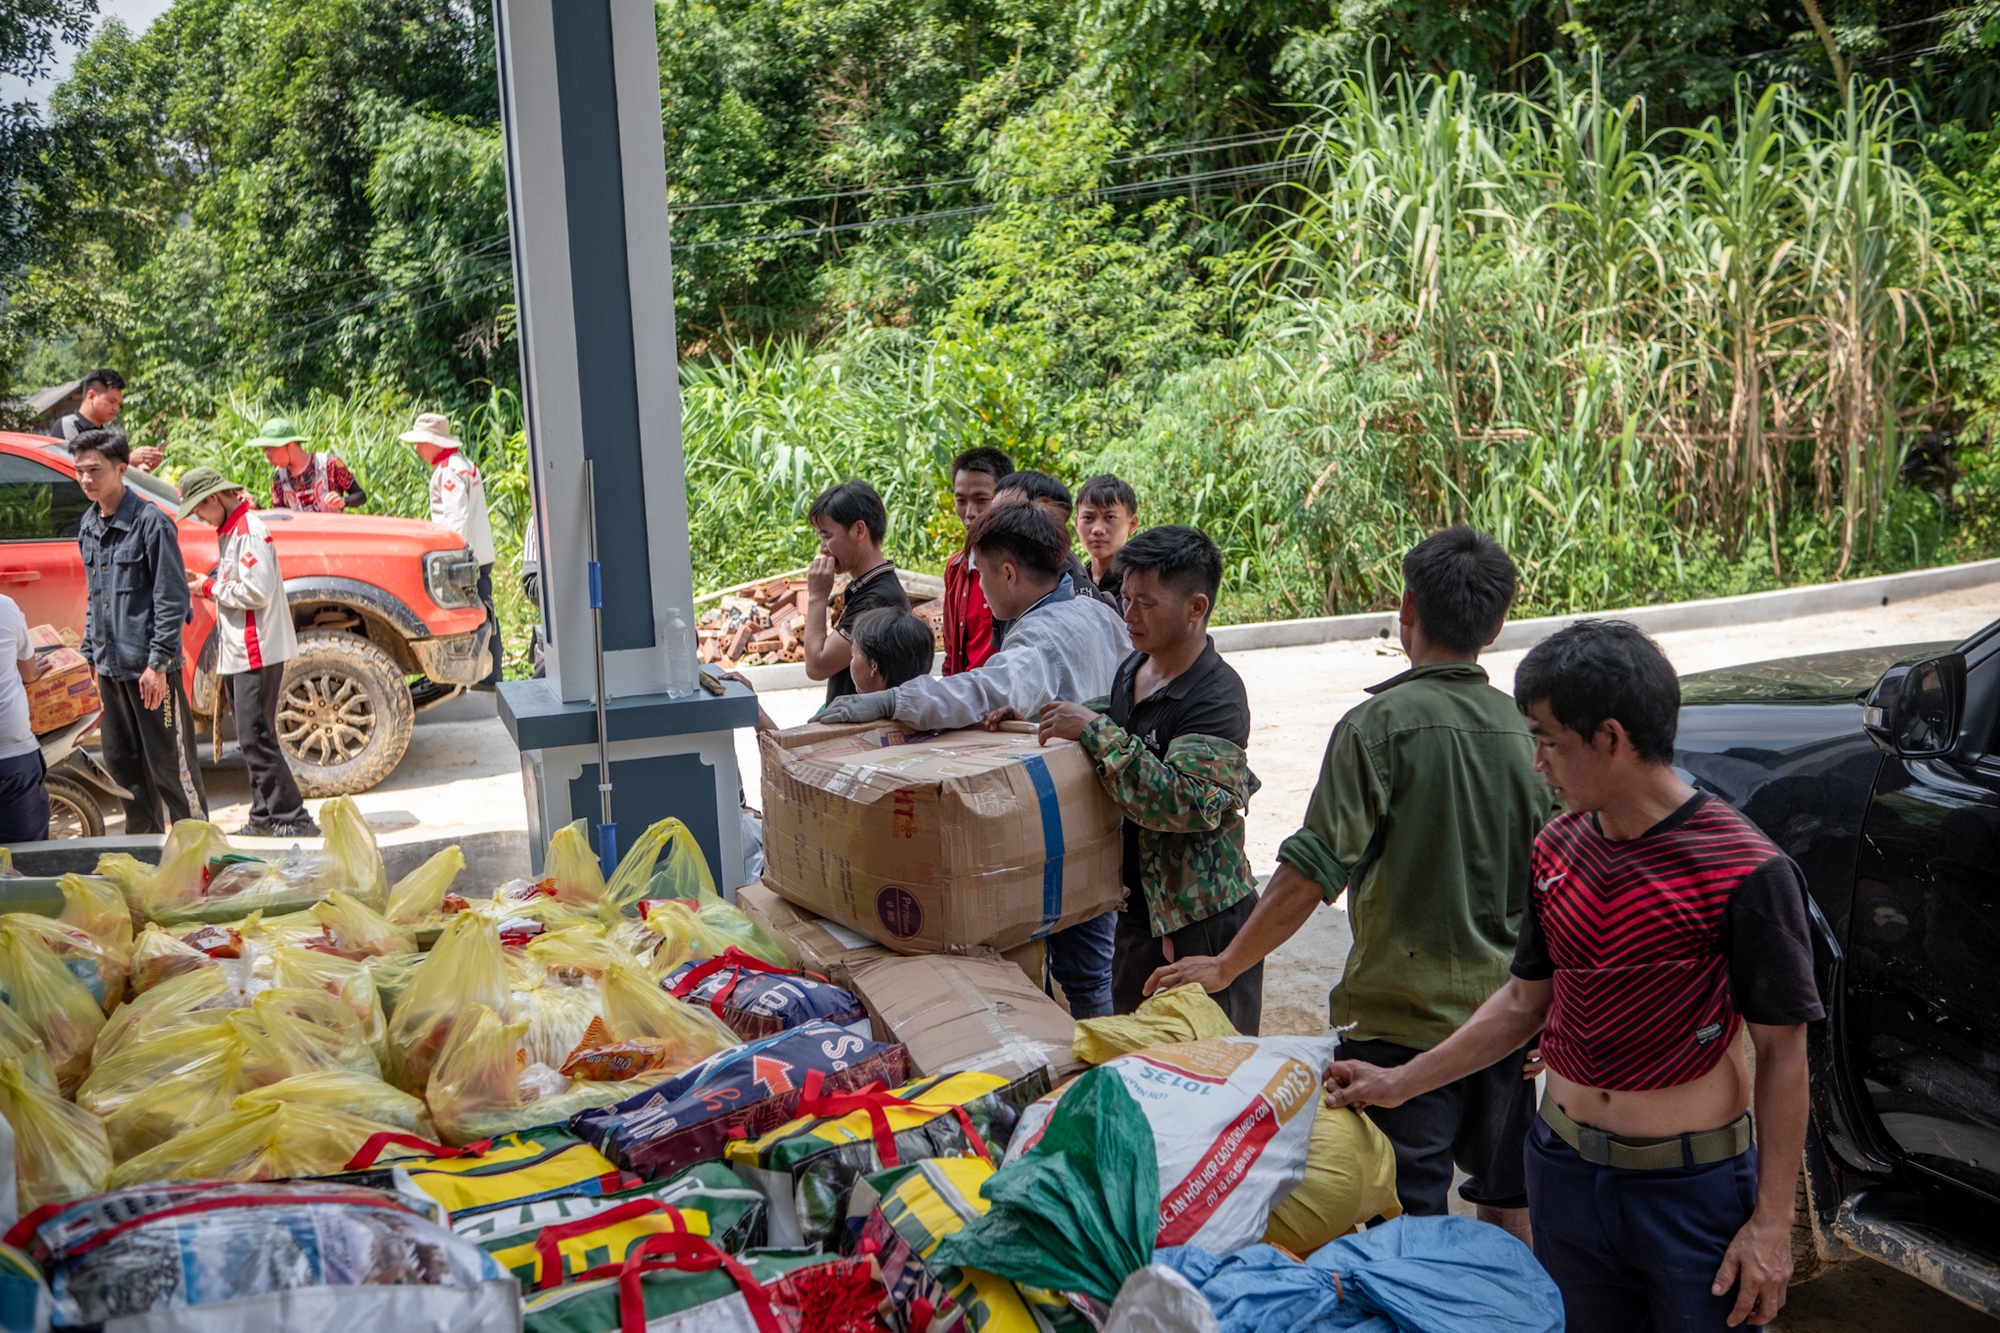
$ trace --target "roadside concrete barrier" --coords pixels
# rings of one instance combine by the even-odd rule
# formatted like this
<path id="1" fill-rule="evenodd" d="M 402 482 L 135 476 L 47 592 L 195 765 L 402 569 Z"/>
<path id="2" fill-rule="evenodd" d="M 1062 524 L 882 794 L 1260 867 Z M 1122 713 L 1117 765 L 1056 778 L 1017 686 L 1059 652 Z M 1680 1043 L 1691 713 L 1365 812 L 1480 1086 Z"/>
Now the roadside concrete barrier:
<path id="1" fill-rule="evenodd" d="M 467 829 L 448 836 L 429 835 L 417 829 L 378 835 L 378 842 L 391 885 L 447 846 L 458 844 L 467 860 L 459 881 L 487 891 L 509 880 L 530 875 L 528 836 L 524 829 L 497 827 Z M 162 835 L 135 835 L 24 844 L 11 847 L 14 868 L 25 876 L 46 877 L 92 872 L 102 852 L 124 852 L 150 864 L 158 864 Z M 230 838 L 232 848 L 269 858 L 298 845 L 318 845 L 320 839 Z"/>

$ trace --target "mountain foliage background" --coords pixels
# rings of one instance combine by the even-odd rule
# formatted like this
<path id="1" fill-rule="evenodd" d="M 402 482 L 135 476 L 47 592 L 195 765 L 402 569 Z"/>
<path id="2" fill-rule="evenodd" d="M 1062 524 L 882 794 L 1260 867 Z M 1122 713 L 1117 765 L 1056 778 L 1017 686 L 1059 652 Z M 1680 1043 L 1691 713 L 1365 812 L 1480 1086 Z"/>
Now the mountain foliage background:
<path id="1" fill-rule="evenodd" d="M 1408 541 L 1444 521 L 1475 521 L 1500 533 L 1523 563 L 1528 609 L 1569 609 L 1721 593 L 1989 554 L 2000 547 L 2000 471 L 1984 441 L 2000 395 L 1994 259 L 2000 252 L 2000 0 L 1960 5 L 1624 0 L 1242 0 L 665 0 L 657 23 L 698 586 L 802 565 L 812 546 L 804 508 L 823 484 L 861 474 L 890 498 L 895 556 L 934 569 L 959 540 L 942 469 L 959 448 L 990 443 L 1072 480 L 1113 467 L 1139 485 L 1145 520 L 1200 522 L 1230 553 L 1229 616 L 1316 615 L 1385 605 Z M 236 445 L 267 415 L 294 415 L 402 504 L 401 418 L 425 407 L 471 416 L 510 531 L 525 519 L 512 297 L 490 13 L 455 0 L 180 0 L 142 35 L 104 24 L 42 114 L 15 106 L 0 121 L 0 387 L 22 394 L 110 363 L 132 380 L 123 426 L 169 447 L 167 473 L 204 460 L 256 481 L 262 462 Z M 30 72 L 91 17 L 90 0 L 23 0 L 0 21 L 0 69 Z"/>

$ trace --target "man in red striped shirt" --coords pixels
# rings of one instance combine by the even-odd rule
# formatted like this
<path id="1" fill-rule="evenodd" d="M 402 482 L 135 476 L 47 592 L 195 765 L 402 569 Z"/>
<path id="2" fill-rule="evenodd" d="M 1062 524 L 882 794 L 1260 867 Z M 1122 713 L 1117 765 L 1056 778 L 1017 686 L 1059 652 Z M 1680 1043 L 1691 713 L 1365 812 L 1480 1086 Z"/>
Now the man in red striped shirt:
<path id="1" fill-rule="evenodd" d="M 1679 680 L 1658 646 L 1624 622 L 1582 621 L 1532 649 L 1516 672 L 1515 695 L 1536 742 L 1536 765 L 1568 809 L 1540 832 L 1531 862 L 1532 883 L 1509 981 L 1450 1039 L 1397 1069 L 1341 1061 L 1328 1074 L 1330 1105 L 1392 1106 L 1489 1064 L 1541 1032 L 1538 1055 L 1548 1077 L 1540 1114 L 1525 1150 L 1534 1251 L 1562 1290 L 1571 1333 L 1714 1329 L 1769 1322 L 1783 1305 L 1790 1273 L 1793 1200 L 1807 1122 L 1806 1024 L 1825 1017 L 1813 976 L 1803 877 L 1791 860 L 1733 808 L 1685 783 L 1671 766 L 1679 706 Z M 1756 1051 L 1754 1092 L 1743 1036 Z"/>

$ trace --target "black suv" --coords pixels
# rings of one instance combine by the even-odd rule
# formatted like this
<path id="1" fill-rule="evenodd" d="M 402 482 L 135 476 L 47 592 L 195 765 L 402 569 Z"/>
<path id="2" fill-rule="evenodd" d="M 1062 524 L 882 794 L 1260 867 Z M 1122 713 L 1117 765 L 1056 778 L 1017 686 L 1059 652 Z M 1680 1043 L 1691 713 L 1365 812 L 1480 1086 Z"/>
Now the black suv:
<path id="1" fill-rule="evenodd" d="M 1676 763 L 1687 779 L 1739 808 L 1799 863 L 1808 881 L 1819 985 L 1830 1017 L 1810 1032 L 1813 1131 L 1806 1146 L 1798 1277 L 1858 1252 L 1896 1267 L 1990 1314 L 2000 1315 L 2000 621 L 1961 643 L 1920 644 L 1795 658 L 1685 676 Z"/>

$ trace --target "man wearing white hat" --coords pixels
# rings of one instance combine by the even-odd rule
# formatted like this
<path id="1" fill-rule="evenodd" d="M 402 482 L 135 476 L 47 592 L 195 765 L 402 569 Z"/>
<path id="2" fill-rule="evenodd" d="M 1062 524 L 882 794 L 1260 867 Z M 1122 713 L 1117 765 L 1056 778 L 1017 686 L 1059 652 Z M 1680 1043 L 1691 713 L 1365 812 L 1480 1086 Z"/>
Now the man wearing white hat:
<path id="1" fill-rule="evenodd" d="M 494 604 L 491 575 L 495 554 L 483 484 L 476 466 L 463 455 L 461 442 L 452 436 L 447 416 L 439 413 L 421 413 L 410 430 L 401 435 L 433 469 L 429 488 L 431 520 L 461 535 L 479 562 L 478 592 L 491 624 L 492 667 L 488 679 L 472 688 L 492 690 L 501 679 L 502 659 L 500 632 Z"/>

